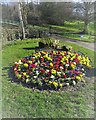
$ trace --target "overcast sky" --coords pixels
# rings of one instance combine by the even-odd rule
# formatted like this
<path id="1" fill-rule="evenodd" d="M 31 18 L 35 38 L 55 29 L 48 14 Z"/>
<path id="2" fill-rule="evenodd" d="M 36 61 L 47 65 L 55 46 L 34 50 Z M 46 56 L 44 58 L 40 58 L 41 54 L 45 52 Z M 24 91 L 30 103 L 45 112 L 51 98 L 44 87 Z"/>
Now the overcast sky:
<path id="1" fill-rule="evenodd" d="M 87 2 L 95 2 L 96 0 L 20 0 L 20 1 L 25 1 L 25 2 L 29 1 L 28 2 L 32 1 L 36 1 L 37 3 L 37 1 L 46 2 L 73 2 L 71 1 L 78 2 L 82 1 Z M 18 2 L 19 0 L 0 0 L 0 2 L 6 2 L 4 3 L 13 2 Z"/>
<path id="2" fill-rule="evenodd" d="M 71 1 L 77 2 L 78 1 L 78 2 L 82 0 L 34 0 L 33 1 L 35 1 L 48 2 L 56 2 L 54 1 L 59 2 L 73 2 Z M 4 0 L 0 0 L 0 3 L 2 1 L 3 2 L 7 2 L 5 3 L 10 2 L 18 2 L 19 0 Z M 28 1 L 28 2 L 32 1 L 32 0 L 20 0 L 21 1 L 23 1 L 27 2 Z"/>

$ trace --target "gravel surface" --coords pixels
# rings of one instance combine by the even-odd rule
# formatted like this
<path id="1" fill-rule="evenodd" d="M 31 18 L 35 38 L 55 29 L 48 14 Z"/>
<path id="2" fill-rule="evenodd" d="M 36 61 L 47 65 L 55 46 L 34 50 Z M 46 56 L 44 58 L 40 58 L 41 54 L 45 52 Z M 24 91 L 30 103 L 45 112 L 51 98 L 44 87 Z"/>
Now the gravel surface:
<path id="1" fill-rule="evenodd" d="M 53 35 L 51 36 L 53 37 L 60 40 L 65 41 L 76 44 L 80 46 L 84 47 L 91 50 L 96 51 L 95 47 L 94 42 L 90 43 L 89 42 L 85 42 L 74 40 L 68 39 L 58 35 L 59 36 Z"/>

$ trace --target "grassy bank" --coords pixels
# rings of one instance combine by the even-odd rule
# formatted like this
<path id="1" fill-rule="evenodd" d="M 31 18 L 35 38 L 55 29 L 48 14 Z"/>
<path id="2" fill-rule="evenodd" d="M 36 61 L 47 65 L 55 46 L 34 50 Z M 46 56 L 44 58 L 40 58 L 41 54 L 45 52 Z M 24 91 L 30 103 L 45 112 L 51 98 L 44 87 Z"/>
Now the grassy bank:
<path id="1" fill-rule="evenodd" d="M 82 86 L 79 90 L 73 91 L 68 90 L 63 92 L 61 91 L 57 92 L 53 92 L 43 91 L 41 92 L 37 90 L 34 91 L 31 89 L 23 87 L 21 84 L 12 83 L 11 80 L 11 79 L 8 74 L 9 72 L 10 67 L 14 64 L 14 62 L 23 57 L 31 55 L 34 51 L 34 48 L 39 45 L 37 43 L 39 39 L 29 39 L 31 40 L 17 41 L 12 44 L 4 46 L 2 52 L 3 56 L 2 61 L 3 62 L 2 65 L 3 70 L 2 71 L 3 75 L 2 76 L 2 89 L 3 97 L 2 95 L 3 100 L 2 105 L 3 113 L 3 117 L 8 118 L 8 117 L 15 118 L 13 117 L 19 118 L 17 117 L 34 118 L 32 117 L 41 118 L 86 118 L 90 117 L 88 118 L 94 117 L 94 88 L 92 80 L 86 80 L 86 82 L 85 86 Z M 94 52 L 90 50 L 84 48 L 80 46 L 75 45 L 70 43 L 65 42 L 62 44 L 68 44 L 72 46 L 73 46 L 74 50 L 82 52 L 89 56 L 92 60 L 93 62 L 93 56 Z M 27 48 L 30 48 L 30 50 L 25 49 Z"/>

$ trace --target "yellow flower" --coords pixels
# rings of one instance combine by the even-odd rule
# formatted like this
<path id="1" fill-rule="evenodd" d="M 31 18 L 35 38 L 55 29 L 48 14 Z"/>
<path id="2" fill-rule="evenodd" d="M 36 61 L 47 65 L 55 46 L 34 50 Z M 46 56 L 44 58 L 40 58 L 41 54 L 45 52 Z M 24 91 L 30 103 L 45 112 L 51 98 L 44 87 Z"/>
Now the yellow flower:
<path id="1" fill-rule="evenodd" d="M 32 64 L 32 61 L 28 61 L 28 63 Z"/>
<path id="2" fill-rule="evenodd" d="M 52 81 L 49 81 L 49 84 L 52 84 Z"/>
<path id="3" fill-rule="evenodd" d="M 26 73 L 24 71 L 23 75 L 26 76 Z"/>
<path id="4" fill-rule="evenodd" d="M 63 86 L 60 82 L 60 87 L 62 87 Z"/>
<path id="5" fill-rule="evenodd" d="M 71 52 L 68 52 L 68 55 L 71 55 Z"/>
<path id="6" fill-rule="evenodd" d="M 45 54 L 46 56 L 46 52 L 42 51 L 41 53 Z"/>
<path id="7" fill-rule="evenodd" d="M 53 63 L 50 63 L 50 66 L 53 66 Z"/>
<path id="8" fill-rule="evenodd" d="M 24 67 L 28 67 L 28 64 L 26 63 L 25 62 Z"/>
<path id="9" fill-rule="evenodd" d="M 74 63 L 73 65 L 72 63 L 71 66 L 74 70 L 75 67 Z"/>
<path id="10" fill-rule="evenodd" d="M 83 74 L 80 74 L 81 79 L 83 76 Z"/>
<path id="11" fill-rule="evenodd" d="M 56 55 L 56 53 L 57 52 L 53 51 L 53 54 Z"/>
<path id="12" fill-rule="evenodd" d="M 56 88 L 58 85 L 58 83 L 57 82 L 53 82 L 53 84 Z"/>
<path id="13" fill-rule="evenodd" d="M 51 61 L 53 60 L 49 57 L 46 58 Z"/>
<path id="14" fill-rule="evenodd" d="M 26 78 L 30 77 L 28 76 L 30 75 L 26 75 Z"/>
<path id="15" fill-rule="evenodd" d="M 76 79 L 80 81 L 81 79 L 81 77 L 80 76 L 76 76 Z"/>
<path id="16" fill-rule="evenodd" d="M 91 64 L 90 66 L 88 62 L 87 64 L 87 67 L 91 67 Z"/>
<path id="17" fill-rule="evenodd" d="M 18 69 L 16 68 L 14 68 L 14 71 Z"/>
<path id="18" fill-rule="evenodd" d="M 52 69 L 51 72 L 52 74 L 56 74 L 56 70 Z"/>
<path id="19" fill-rule="evenodd" d="M 64 56 L 62 59 L 62 62 L 66 60 L 68 58 Z"/>
<path id="20" fill-rule="evenodd" d="M 20 60 L 17 62 L 21 63 L 21 60 Z"/>
<path id="21" fill-rule="evenodd" d="M 16 76 L 20 79 L 22 75 L 20 74 L 19 74 Z"/>

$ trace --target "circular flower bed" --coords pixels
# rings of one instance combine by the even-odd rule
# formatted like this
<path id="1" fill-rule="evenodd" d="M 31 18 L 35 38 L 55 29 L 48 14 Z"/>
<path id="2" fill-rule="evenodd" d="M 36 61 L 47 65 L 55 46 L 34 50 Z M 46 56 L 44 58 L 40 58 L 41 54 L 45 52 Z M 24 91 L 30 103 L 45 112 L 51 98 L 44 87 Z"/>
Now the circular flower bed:
<path id="1" fill-rule="evenodd" d="M 35 87 L 43 89 L 47 88 L 48 89 L 54 89 L 56 90 L 61 88 L 65 86 L 66 85 L 76 85 L 79 81 L 83 81 L 83 77 L 85 74 L 84 66 L 91 67 L 89 58 L 83 55 L 81 55 L 75 52 L 57 51 L 53 51 L 49 52 L 41 51 L 42 52 L 38 52 L 31 55 L 33 56 L 30 56 L 23 58 L 17 62 L 15 62 L 15 64 L 13 68 L 14 70 L 15 75 L 18 79 L 18 80 L 27 84 L 30 84 L 32 88 L 33 86 Z"/>

